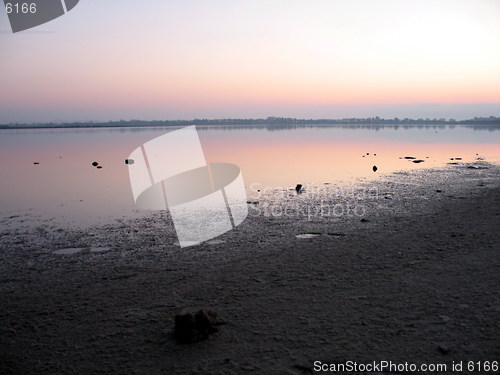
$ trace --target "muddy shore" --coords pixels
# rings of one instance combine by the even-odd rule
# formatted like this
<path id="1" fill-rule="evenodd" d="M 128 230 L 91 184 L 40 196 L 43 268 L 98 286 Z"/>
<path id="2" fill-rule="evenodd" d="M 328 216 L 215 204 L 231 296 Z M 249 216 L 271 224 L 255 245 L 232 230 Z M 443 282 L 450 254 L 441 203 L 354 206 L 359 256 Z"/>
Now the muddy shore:
<path id="1" fill-rule="evenodd" d="M 453 361 L 500 361 L 500 240 L 500 167 L 483 162 L 472 164 L 451 165 L 444 169 L 401 172 L 357 188 L 367 194 L 343 196 L 327 193 L 334 185 L 325 185 L 321 199 L 310 190 L 298 195 L 290 191 L 277 200 L 272 196 L 249 199 L 250 215 L 240 227 L 200 246 L 180 249 L 167 213 L 154 213 L 143 218 L 82 230 L 69 229 L 49 221 L 35 224 L 28 214 L 0 219 L 0 374 L 311 374 L 315 360 L 324 363 L 391 361 L 398 363 L 443 363 L 451 367 Z M 216 309 L 223 324 L 209 339 L 188 345 L 177 345 L 170 335 L 176 313 L 186 307 L 198 308 L 204 306 Z M 326 214 L 318 207 L 344 207 L 347 202 L 360 209 L 353 214 Z M 268 208 L 273 206 L 291 206 L 285 215 Z M 53 251 L 70 248 L 82 249 L 74 254 L 58 254 Z"/>

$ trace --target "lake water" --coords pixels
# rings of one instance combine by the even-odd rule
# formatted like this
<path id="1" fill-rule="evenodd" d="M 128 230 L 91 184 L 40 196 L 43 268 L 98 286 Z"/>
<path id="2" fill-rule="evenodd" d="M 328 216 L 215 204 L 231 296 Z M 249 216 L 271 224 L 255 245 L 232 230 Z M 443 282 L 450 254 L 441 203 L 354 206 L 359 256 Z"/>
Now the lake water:
<path id="1" fill-rule="evenodd" d="M 449 163 L 468 163 L 480 158 L 493 163 L 500 163 L 500 128 L 474 128 L 459 126 L 431 126 L 411 127 L 355 128 L 336 126 L 319 126 L 278 129 L 234 127 L 197 127 L 207 162 L 233 163 L 241 168 L 249 199 L 258 189 L 262 192 L 278 188 L 289 189 L 296 185 L 353 184 L 372 179 L 377 179 L 396 171 L 445 166 Z M 74 225 L 94 224 L 126 217 L 140 216 L 145 213 L 134 205 L 127 168 L 124 161 L 135 148 L 150 140 L 177 128 L 148 127 L 142 128 L 35 129 L 0 130 L 0 205 L 2 218 L 24 214 Z M 425 161 L 418 164 L 403 158 L 409 155 Z M 98 170 L 90 164 L 97 161 L 103 168 Z M 377 166 L 377 171 L 373 173 L 373 166 Z"/>

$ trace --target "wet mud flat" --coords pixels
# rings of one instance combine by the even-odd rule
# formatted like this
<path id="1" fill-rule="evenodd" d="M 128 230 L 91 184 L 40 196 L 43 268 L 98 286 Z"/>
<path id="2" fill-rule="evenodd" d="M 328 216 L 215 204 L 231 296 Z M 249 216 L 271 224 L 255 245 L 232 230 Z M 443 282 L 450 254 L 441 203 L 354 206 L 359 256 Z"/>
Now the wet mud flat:
<path id="1" fill-rule="evenodd" d="M 278 191 L 249 199 L 249 218 L 235 230 L 198 246 L 179 249 L 168 213 L 155 213 L 140 219 L 121 220 L 115 224 L 79 230 L 24 215 L 0 218 L 0 374 L 313 374 L 314 362 L 330 363 L 382 361 L 449 364 L 459 361 L 491 361 L 500 360 L 500 248 L 498 230 L 500 226 L 500 167 L 481 162 L 393 174 L 377 182 L 362 183 L 352 191 L 340 190 L 332 183 L 319 190 L 306 186 L 302 193 Z M 193 344 L 177 344 L 170 334 L 176 313 L 185 308 L 195 309 L 206 306 L 216 310 L 224 325 L 207 339 Z"/>

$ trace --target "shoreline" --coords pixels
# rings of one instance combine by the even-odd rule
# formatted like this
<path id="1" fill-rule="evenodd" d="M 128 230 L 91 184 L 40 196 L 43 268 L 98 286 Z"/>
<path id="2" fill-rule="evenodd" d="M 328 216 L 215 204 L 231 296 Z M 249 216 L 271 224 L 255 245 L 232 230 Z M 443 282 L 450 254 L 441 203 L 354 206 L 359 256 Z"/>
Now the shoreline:
<path id="1" fill-rule="evenodd" d="M 364 214 L 338 217 L 318 215 L 309 220 L 300 215 L 250 215 L 237 229 L 196 247 L 181 249 L 175 245 L 175 235 L 166 212 L 82 231 L 43 227 L 2 230 L 0 241 L 0 372 L 8 374 L 128 373 L 211 374 L 311 374 L 314 361 L 329 363 L 381 361 L 450 364 L 454 361 L 492 361 L 500 359 L 498 314 L 500 310 L 500 249 L 497 232 L 500 222 L 500 167 L 482 162 L 439 169 L 394 173 L 382 181 L 368 182 L 359 189 L 377 188 L 377 195 L 352 200 L 365 208 Z M 175 314 L 185 307 L 199 308 L 205 306 L 215 308 L 224 324 L 210 339 L 191 345 L 177 345 L 169 337 Z M 318 208 L 318 198 L 290 195 L 282 200 Z M 84 248 L 74 255 L 53 254 L 56 249 Z M 251 211 L 264 204 L 264 200 L 250 206 Z M 335 203 L 339 197 L 327 196 L 328 202 Z"/>

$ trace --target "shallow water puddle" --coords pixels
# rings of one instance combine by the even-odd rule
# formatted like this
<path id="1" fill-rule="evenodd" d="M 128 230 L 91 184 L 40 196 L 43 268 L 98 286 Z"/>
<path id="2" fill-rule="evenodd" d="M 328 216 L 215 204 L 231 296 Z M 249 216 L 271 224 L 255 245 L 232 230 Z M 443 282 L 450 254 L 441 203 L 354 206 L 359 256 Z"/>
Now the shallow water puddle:
<path id="1" fill-rule="evenodd" d="M 91 247 L 90 250 L 92 252 L 103 252 L 111 250 L 111 247 Z"/>
<path id="2" fill-rule="evenodd" d="M 316 237 L 320 235 L 320 233 L 302 233 L 304 234 L 299 234 L 295 236 L 296 238 L 301 239 L 308 239 Z"/>
<path id="3" fill-rule="evenodd" d="M 52 253 L 60 255 L 65 255 L 74 254 L 80 252 L 84 250 L 84 248 L 66 248 L 62 249 L 59 249 L 52 252 Z"/>

